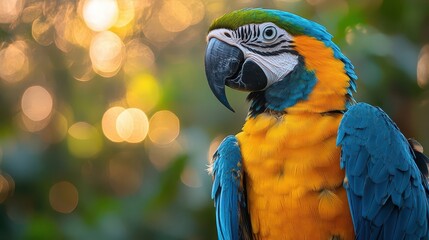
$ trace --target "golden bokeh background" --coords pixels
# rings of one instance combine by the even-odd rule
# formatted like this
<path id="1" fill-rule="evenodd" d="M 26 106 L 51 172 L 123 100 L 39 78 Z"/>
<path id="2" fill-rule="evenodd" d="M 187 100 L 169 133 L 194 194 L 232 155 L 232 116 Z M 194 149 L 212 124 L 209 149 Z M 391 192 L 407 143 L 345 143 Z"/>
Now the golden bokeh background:
<path id="1" fill-rule="evenodd" d="M 239 131 L 246 115 L 245 93 L 226 92 L 238 113 L 232 114 L 218 103 L 207 86 L 204 73 L 204 53 L 207 28 L 214 19 L 229 11 L 245 7 L 275 8 L 295 13 L 325 25 L 334 36 L 334 40 L 354 64 L 359 77 L 357 99 L 381 106 L 397 123 L 406 136 L 414 137 L 429 149 L 429 28 L 429 3 L 425 0 L 402 1 L 370 0 L 357 1 L 349 0 L 140 0 L 0 0 L 0 239 L 216 239 L 213 203 L 210 198 L 211 179 L 206 172 L 208 161 L 223 138 Z"/>

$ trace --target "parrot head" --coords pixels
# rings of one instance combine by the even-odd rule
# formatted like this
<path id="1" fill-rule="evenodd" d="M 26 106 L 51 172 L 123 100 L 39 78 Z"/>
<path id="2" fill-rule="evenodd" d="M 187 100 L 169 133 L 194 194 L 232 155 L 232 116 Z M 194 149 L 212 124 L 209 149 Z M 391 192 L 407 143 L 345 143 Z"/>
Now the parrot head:
<path id="1" fill-rule="evenodd" d="M 215 20 L 209 28 L 205 58 L 205 67 L 207 80 L 212 91 L 219 101 L 229 109 L 233 111 L 226 97 L 225 86 L 238 90 L 251 92 L 248 99 L 253 100 L 250 110 L 255 113 L 267 110 L 282 111 L 299 103 L 310 99 L 315 90 L 336 96 L 341 95 L 343 106 L 348 103 L 355 88 L 356 77 L 351 63 L 340 51 L 338 47 L 331 41 L 332 37 L 323 26 L 290 13 L 281 11 L 257 8 L 258 9 L 243 9 L 229 13 Z M 327 74 L 331 70 L 333 78 L 337 75 L 339 80 L 335 79 L 327 80 Z M 331 109 L 339 106 L 330 106 Z M 329 83 L 336 81 L 340 83 Z"/>

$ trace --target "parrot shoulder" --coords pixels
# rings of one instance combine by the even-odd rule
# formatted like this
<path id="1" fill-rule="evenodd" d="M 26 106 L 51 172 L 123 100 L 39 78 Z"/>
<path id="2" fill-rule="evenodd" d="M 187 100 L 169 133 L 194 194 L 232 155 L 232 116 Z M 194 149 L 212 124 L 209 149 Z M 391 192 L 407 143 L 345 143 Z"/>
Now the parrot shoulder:
<path id="1" fill-rule="evenodd" d="M 429 235 L 428 229 L 429 219 L 429 207 L 428 198 L 429 192 L 427 180 L 415 163 L 419 160 L 412 147 L 396 125 L 381 109 L 364 103 L 359 103 L 350 107 L 344 115 L 338 130 L 337 145 L 341 146 L 341 167 L 345 169 L 346 177 L 344 184 L 346 189 L 357 239 L 427 239 Z"/>

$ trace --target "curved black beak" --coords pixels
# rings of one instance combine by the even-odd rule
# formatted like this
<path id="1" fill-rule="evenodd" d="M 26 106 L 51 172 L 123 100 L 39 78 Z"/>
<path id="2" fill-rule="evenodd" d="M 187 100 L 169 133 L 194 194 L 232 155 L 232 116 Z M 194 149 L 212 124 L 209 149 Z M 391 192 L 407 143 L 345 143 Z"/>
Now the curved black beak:
<path id="1" fill-rule="evenodd" d="M 235 78 L 239 72 L 242 64 L 244 60 L 244 56 L 242 52 L 239 48 L 232 46 L 219 40 L 215 38 L 211 38 L 208 43 L 206 51 L 205 60 L 205 71 L 209 86 L 214 94 L 221 103 L 229 109 L 234 112 L 233 108 L 230 105 L 226 97 L 225 90 L 225 86 L 228 79 Z"/>

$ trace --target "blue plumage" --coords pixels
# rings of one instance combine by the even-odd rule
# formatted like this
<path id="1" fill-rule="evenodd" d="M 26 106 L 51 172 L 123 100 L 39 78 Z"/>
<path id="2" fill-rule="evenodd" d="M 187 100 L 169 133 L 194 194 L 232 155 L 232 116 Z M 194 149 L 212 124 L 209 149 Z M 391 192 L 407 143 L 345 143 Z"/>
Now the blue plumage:
<path id="1" fill-rule="evenodd" d="M 283 80 L 275 83 L 269 88 L 265 92 L 265 98 L 267 102 L 266 106 L 270 109 L 280 112 L 289 107 L 294 106 L 297 102 L 302 100 L 306 100 L 312 91 L 317 82 L 315 74 L 313 71 L 308 71 L 305 66 L 303 57 L 299 57 L 299 63 L 292 72 L 284 77 Z"/>
<path id="2" fill-rule="evenodd" d="M 223 240 L 237 240 L 244 234 L 242 229 L 246 224 L 243 223 L 239 226 L 242 209 L 246 207 L 245 195 L 242 182 L 243 181 L 242 166 L 242 158 L 239 146 L 235 136 L 227 136 L 222 142 L 214 155 L 214 161 L 212 167 L 212 175 L 214 176 L 214 180 L 212 190 L 212 198 L 215 202 L 218 239 Z"/>
<path id="3" fill-rule="evenodd" d="M 317 80 L 314 72 L 306 69 L 303 58 L 299 57 L 298 63 L 291 73 L 285 76 L 282 81 L 276 82 L 269 88 L 264 91 L 254 92 L 250 93 L 248 99 L 252 103 L 249 110 L 250 116 L 255 116 L 265 111 L 268 109 L 281 112 L 285 109 L 294 105 L 299 101 L 306 100 L 312 91 L 317 82 Z"/>
<path id="4" fill-rule="evenodd" d="M 346 187 L 357 239 L 428 239 L 429 207 L 427 195 L 429 191 L 425 177 L 421 173 L 414 161 L 415 157 L 414 152 L 405 138 L 396 126 L 382 110 L 364 103 L 360 103 L 350 107 L 344 116 L 339 128 L 337 142 L 342 148 L 341 166 L 346 170 L 346 176 L 348 180 Z"/>

